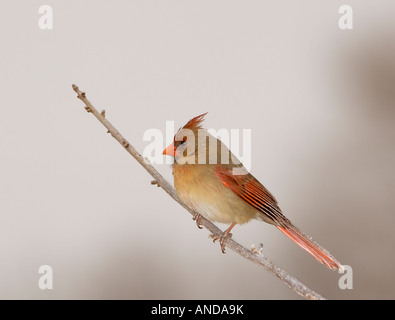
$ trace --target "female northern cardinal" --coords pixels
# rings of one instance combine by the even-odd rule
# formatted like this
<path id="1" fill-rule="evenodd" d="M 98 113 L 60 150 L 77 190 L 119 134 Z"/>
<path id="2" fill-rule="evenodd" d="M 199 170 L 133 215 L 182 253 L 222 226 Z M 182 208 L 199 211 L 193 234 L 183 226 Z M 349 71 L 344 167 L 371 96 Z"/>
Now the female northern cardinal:
<path id="1" fill-rule="evenodd" d="M 189 206 L 200 213 L 194 217 L 199 227 L 199 218 L 201 214 L 210 221 L 231 224 L 221 237 L 215 237 L 214 241 L 219 240 L 223 252 L 225 252 L 226 239 L 231 237 L 231 229 L 237 224 L 242 224 L 254 219 L 261 220 L 273 225 L 322 263 L 332 270 L 336 270 L 342 267 L 330 254 L 295 227 L 282 213 L 274 197 L 255 177 L 251 175 L 225 145 L 202 128 L 202 122 L 207 112 L 192 119 L 176 133 L 173 143 L 164 150 L 162 154 L 174 157 L 173 171 L 175 188 L 180 199 Z"/>

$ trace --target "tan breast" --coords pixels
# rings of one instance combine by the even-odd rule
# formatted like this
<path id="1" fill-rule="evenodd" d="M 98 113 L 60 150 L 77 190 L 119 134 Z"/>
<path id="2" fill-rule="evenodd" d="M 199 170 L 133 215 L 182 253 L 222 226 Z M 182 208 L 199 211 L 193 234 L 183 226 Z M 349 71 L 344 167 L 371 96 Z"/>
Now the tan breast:
<path id="1" fill-rule="evenodd" d="M 241 224 L 245 223 L 258 216 L 258 211 L 235 195 L 229 188 L 225 187 L 221 181 L 214 172 L 216 165 L 183 164 L 183 165 L 176 164 L 173 166 L 174 182 L 175 188 L 180 199 L 189 206 L 195 209 L 210 221 L 230 224 L 234 222 Z"/>

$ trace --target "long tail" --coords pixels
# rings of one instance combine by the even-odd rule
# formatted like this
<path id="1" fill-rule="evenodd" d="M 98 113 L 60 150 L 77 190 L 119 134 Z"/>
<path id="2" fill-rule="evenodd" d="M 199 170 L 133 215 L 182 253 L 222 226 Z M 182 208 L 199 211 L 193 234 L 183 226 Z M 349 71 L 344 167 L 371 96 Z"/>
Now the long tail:
<path id="1" fill-rule="evenodd" d="M 308 236 L 304 234 L 291 224 L 285 226 L 276 226 L 277 228 L 302 248 L 308 252 L 320 262 L 327 266 L 329 268 L 333 270 L 343 269 L 343 266 L 323 248 L 319 245 L 311 240 Z"/>

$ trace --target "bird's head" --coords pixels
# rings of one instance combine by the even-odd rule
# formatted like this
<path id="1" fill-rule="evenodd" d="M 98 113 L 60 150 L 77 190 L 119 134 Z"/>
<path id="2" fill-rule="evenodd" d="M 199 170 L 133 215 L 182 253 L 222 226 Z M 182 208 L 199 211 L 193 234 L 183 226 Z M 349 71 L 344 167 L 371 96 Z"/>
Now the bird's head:
<path id="1" fill-rule="evenodd" d="M 223 163 L 227 164 L 232 163 L 234 164 L 239 162 L 231 153 L 229 149 L 218 139 L 211 135 L 207 130 L 202 127 L 202 123 L 207 112 L 188 121 L 175 135 L 172 143 L 163 151 L 163 155 L 166 155 L 174 157 L 175 164 L 216 164 Z"/>
<path id="2" fill-rule="evenodd" d="M 172 143 L 163 151 L 163 155 L 174 157 L 176 163 L 180 164 L 187 163 L 196 163 L 194 162 L 197 158 L 200 150 L 206 147 L 202 145 L 203 139 L 199 139 L 199 135 L 202 138 L 203 135 L 207 134 L 207 130 L 202 127 L 202 123 L 207 112 L 195 117 L 187 122 L 184 126 L 179 129 L 175 135 Z"/>

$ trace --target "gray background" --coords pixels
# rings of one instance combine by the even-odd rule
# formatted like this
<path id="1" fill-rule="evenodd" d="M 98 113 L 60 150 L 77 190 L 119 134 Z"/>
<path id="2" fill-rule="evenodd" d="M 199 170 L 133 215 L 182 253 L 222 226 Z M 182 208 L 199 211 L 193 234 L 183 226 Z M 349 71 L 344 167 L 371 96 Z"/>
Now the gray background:
<path id="1" fill-rule="evenodd" d="M 341 31 L 338 27 L 340 1 L 48 1 L 0 1 L 0 148 L 0 298 L 69 299 L 101 298 L 160 299 L 300 299 L 275 277 L 230 251 L 225 255 L 207 238 L 208 230 L 198 230 L 188 214 L 160 189 L 150 185 L 151 178 L 83 107 L 70 87 L 73 82 L 79 85 L 98 109 L 106 108 L 108 118 L 141 153 L 147 143 L 141 139 L 148 128 L 165 129 L 165 120 L 174 120 L 177 128 L 196 115 L 208 111 L 206 128 L 252 129 L 252 172 L 277 198 L 285 215 L 344 263 L 353 267 L 353 290 L 339 290 L 339 274 L 328 270 L 273 227 L 256 221 L 234 229 L 234 239 L 245 245 L 264 243 L 264 253 L 281 267 L 327 298 L 342 299 L 394 298 L 394 178 L 395 26 L 393 1 L 348 1 L 354 11 L 354 31 Z M 38 268 L 44 264 L 52 265 L 54 272 L 54 290 L 40 290 Z M 53 5 L 54 30 L 40 30 L 38 8 L 44 4 Z M 156 165 L 166 179 L 173 180 L 169 165 Z"/>

